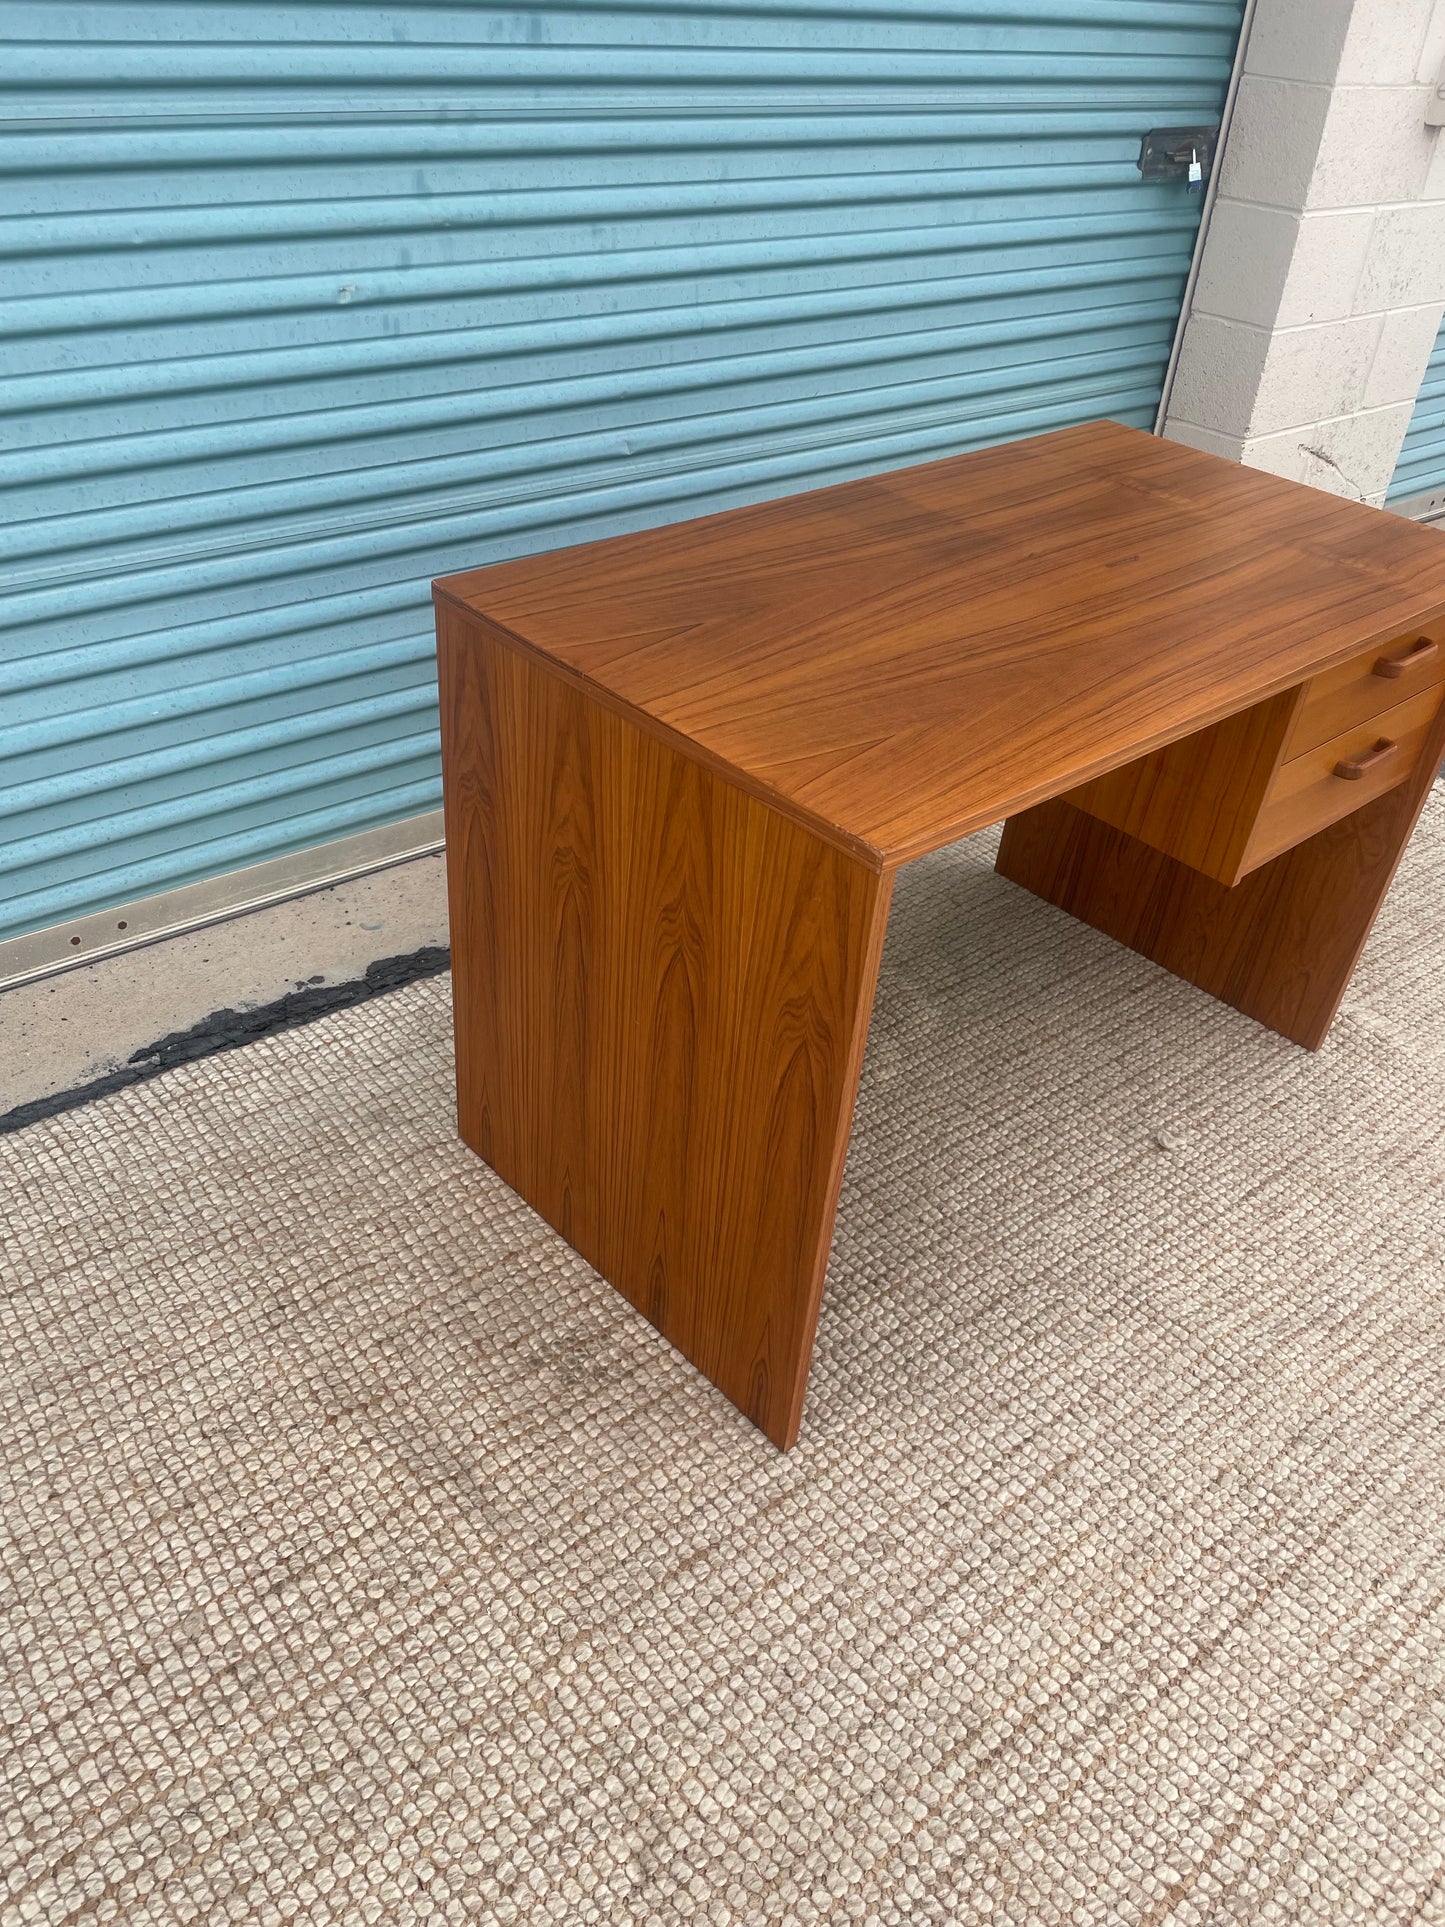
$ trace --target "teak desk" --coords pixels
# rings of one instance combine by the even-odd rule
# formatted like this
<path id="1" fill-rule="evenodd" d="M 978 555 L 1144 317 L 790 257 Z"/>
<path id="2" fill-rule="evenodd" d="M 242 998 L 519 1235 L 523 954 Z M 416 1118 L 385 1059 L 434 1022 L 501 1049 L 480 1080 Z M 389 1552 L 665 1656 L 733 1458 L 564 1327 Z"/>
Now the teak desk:
<path id="1" fill-rule="evenodd" d="M 780 1447 L 795 1440 L 894 876 L 900 865 L 1006 816 L 999 871 L 1305 1046 L 1323 1039 L 1445 747 L 1445 539 L 1426 528 L 1107 422 L 449 578 L 436 585 L 461 1135 Z"/>

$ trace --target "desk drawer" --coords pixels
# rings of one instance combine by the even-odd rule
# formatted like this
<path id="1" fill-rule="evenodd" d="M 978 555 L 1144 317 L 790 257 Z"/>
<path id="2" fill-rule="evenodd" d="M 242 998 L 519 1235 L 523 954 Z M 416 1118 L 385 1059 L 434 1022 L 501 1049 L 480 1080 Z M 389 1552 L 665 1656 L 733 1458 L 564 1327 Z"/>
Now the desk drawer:
<path id="1" fill-rule="evenodd" d="M 1342 818 L 1407 779 L 1414 771 L 1445 689 L 1439 683 L 1283 763 L 1274 776 L 1253 828 L 1242 869 L 1248 871 Z M 1355 764 L 1359 773 L 1351 777 L 1339 774 L 1339 765 Z"/>
<path id="2" fill-rule="evenodd" d="M 1445 620 L 1439 618 L 1294 687 L 1065 793 L 1065 801 L 1226 886 L 1409 779 L 1417 767 L 1429 732 L 1445 697 Z M 1352 777 L 1336 775 L 1337 763 L 1360 762 Z M 1403 664 L 1399 674 L 1377 674 L 1380 661 Z"/>
<path id="3" fill-rule="evenodd" d="M 1412 629 L 1389 642 L 1312 678 L 1305 686 L 1304 695 L 1282 752 L 1287 763 L 1445 680 L 1445 624 L 1435 623 Z"/>

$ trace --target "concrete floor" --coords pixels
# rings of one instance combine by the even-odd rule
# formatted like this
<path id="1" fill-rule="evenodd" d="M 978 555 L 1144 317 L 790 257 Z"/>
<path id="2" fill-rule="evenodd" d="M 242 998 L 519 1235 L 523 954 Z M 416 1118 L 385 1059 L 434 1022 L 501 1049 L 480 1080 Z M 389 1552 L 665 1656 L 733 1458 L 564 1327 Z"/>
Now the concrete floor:
<path id="1" fill-rule="evenodd" d="M 1445 796 L 1428 810 L 1325 1050 L 1308 1054 L 991 874 L 989 836 L 907 866 L 894 893 L 801 1443 L 782 1456 L 456 1136 L 448 986 L 428 980 L 0 1139 L 5 1324 L 0 1386 L 9 1667 L 0 1669 L 0 1920 L 21 1923 L 515 1923 L 517 1927 L 857 1927 L 1066 1927 L 1148 1921 L 1179 1927 L 1445 1927 Z"/>
<path id="2" fill-rule="evenodd" d="M 363 976 L 371 963 L 447 942 L 444 858 L 434 854 L 35 982 L 0 992 L 0 1114 L 105 1076 L 162 1036 L 190 1028 L 217 1010 L 255 1010 L 304 987 L 351 982 Z"/>
<path id="3" fill-rule="evenodd" d="M 371 964 L 448 942 L 444 858 L 440 853 L 414 858 L 364 877 L 0 993 L 0 1115 L 106 1076 L 162 1037 L 191 1027 L 219 1010 L 255 1010 L 306 987 L 355 982 Z"/>

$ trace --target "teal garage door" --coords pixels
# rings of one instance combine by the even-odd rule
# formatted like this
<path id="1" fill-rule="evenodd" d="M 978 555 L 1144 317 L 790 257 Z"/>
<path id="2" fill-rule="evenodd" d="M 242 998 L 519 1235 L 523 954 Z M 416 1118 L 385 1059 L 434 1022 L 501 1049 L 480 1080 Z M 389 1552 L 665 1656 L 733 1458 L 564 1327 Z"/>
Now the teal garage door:
<path id="1" fill-rule="evenodd" d="M 1445 321 L 1441 324 L 1400 454 L 1388 495 L 1388 502 L 1420 517 L 1432 519 L 1445 515 Z"/>
<path id="2" fill-rule="evenodd" d="M 435 574 L 1101 416 L 1151 426 L 1201 207 L 1180 185 L 1142 185 L 1134 163 L 1146 128 L 1218 119 L 1242 0 L 1007 0 L 981 7 L 928 0 L 676 0 L 668 5 L 62 4 L 1 4 L 3 129 L 3 630 L 0 634 L 0 938 L 16 935 L 423 812 L 440 797 L 428 584 Z"/>

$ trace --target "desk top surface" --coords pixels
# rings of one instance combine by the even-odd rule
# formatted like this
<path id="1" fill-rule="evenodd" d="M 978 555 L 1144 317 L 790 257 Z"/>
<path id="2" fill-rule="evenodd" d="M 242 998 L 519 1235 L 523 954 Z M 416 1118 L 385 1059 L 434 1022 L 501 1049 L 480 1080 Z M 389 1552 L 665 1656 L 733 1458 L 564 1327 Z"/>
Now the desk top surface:
<path id="1" fill-rule="evenodd" d="M 474 611 L 653 729 L 684 738 L 708 761 L 885 868 L 921 854 L 1236 711 L 1437 613 L 1445 604 L 1445 534 L 1110 422 L 1093 424 L 720 514 L 447 577 L 437 595 Z"/>

